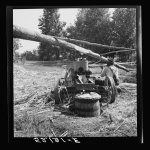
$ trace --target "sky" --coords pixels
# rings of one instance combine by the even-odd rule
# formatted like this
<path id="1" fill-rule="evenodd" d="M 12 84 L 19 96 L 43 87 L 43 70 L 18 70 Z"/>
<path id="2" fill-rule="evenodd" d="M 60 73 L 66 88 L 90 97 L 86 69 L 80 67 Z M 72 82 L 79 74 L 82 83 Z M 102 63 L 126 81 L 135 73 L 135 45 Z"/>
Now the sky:
<path id="1" fill-rule="evenodd" d="M 37 20 L 42 16 L 43 12 L 43 9 L 14 9 L 13 12 L 13 24 L 16 25 L 29 29 L 33 31 L 35 31 L 41 33 L 41 32 L 38 28 L 39 21 Z M 58 13 L 60 14 L 60 21 L 64 21 L 66 22 L 66 26 L 65 28 L 71 25 L 71 24 L 73 25 L 77 15 L 78 9 L 74 8 L 66 8 L 64 9 L 59 9 Z M 18 52 L 22 53 L 27 50 L 32 51 L 32 50 L 37 48 L 39 44 L 40 43 L 32 41 L 24 40 L 20 39 L 20 42 L 22 46 L 23 47 L 19 48 Z"/>
<path id="2" fill-rule="evenodd" d="M 37 20 L 42 16 L 43 12 L 43 9 L 14 9 L 13 12 L 13 24 L 16 25 L 29 29 L 33 31 L 39 32 L 39 33 L 41 32 L 38 28 L 39 21 Z M 74 25 L 74 21 L 76 20 L 76 16 L 78 12 L 78 9 L 74 8 L 66 8 L 64 9 L 59 9 L 58 13 L 60 14 L 60 21 L 64 21 L 66 22 L 66 26 L 65 28 L 71 25 Z M 20 39 L 20 42 L 22 46 L 19 50 L 18 52 L 22 53 L 27 50 L 32 51 L 33 49 L 37 49 L 39 42 L 30 41 L 28 40 L 24 40 Z"/>

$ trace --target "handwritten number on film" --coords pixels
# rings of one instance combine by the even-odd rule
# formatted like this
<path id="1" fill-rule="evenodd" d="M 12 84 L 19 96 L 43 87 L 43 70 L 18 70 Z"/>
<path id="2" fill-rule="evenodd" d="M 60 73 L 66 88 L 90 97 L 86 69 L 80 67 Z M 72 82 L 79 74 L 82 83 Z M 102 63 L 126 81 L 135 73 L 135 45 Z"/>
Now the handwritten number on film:
<path id="1" fill-rule="evenodd" d="M 53 143 L 54 143 L 65 142 L 63 143 L 69 142 L 80 143 L 80 141 L 76 138 L 64 138 L 66 139 L 60 138 L 34 138 L 34 141 L 38 143 L 46 143 L 47 141 Z"/>

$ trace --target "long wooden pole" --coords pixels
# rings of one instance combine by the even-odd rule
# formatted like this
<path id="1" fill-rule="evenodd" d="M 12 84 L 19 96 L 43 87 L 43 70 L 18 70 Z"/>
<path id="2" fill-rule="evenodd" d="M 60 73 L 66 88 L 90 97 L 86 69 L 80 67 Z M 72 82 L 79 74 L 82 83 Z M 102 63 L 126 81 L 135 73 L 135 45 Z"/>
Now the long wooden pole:
<path id="1" fill-rule="evenodd" d="M 105 45 L 96 43 L 92 43 L 87 41 L 79 40 L 67 38 L 58 37 L 54 36 L 57 38 L 64 40 L 68 42 L 72 42 L 84 44 L 88 45 L 102 48 L 113 49 L 113 51 L 119 51 L 117 50 L 125 51 L 123 50 L 128 51 L 135 51 L 136 49 L 127 48 L 123 47 L 118 47 Z"/>
<path id="2" fill-rule="evenodd" d="M 130 50 L 117 50 L 119 51 L 115 51 L 104 53 L 102 53 L 101 56 L 102 56 L 114 53 L 119 53 L 128 51 Z"/>
<path id="3" fill-rule="evenodd" d="M 108 61 L 108 59 L 104 57 L 99 55 L 100 54 L 95 53 L 88 49 L 83 48 L 71 43 L 69 43 L 63 40 L 56 38 L 53 37 L 49 35 L 44 35 L 37 32 L 34 32 L 24 28 L 14 25 L 13 26 L 13 37 L 16 38 L 20 38 L 22 39 L 35 41 L 40 42 L 47 42 L 47 43 L 59 46 L 63 46 L 70 49 L 70 50 L 74 50 L 78 51 L 83 54 L 93 57 L 99 60 L 103 63 L 107 63 Z M 124 67 L 116 63 L 114 63 L 115 66 L 126 71 L 130 71 Z"/>

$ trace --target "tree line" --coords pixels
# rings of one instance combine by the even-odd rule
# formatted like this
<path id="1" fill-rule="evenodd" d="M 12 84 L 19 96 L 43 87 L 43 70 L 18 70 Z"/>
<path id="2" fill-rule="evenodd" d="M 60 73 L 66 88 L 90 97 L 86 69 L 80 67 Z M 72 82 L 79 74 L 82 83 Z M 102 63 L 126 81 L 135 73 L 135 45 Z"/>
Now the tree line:
<path id="1" fill-rule="evenodd" d="M 39 24 L 38 26 L 42 34 L 60 37 L 64 37 L 71 38 L 79 40 L 84 40 L 92 43 L 96 43 L 113 46 L 131 48 L 136 49 L 136 8 L 116 8 L 114 11 L 112 17 L 109 11 L 111 10 L 108 8 L 80 8 L 74 25 L 72 25 L 64 29 L 66 22 L 60 22 L 60 14 L 58 13 L 58 9 L 43 9 L 43 14 L 41 18 L 39 18 Z M 65 48 L 52 45 L 45 43 L 40 43 L 38 50 L 38 56 L 31 58 L 31 54 L 28 53 L 28 60 L 30 54 L 30 59 L 45 60 L 47 61 L 52 60 L 56 60 L 65 59 L 74 60 L 82 55 L 78 52 L 71 51 Z M 106 56 L 115 57 L 121 61 L 132 61 L 136 59 L 136 51 L 128 51 L 121 53 L 119 52 L 106 55 Z M 97 53 L 101 54 L 105 53 L 106 49 L 102 48 L 95 47 L 83 44 L 79 44 L 75 43 L 80 46 L 91 50 Z M 107 51 L 113 51 L 111 50 L 107 49 Z M 91 59 L 93 58 L 88 58 Z"/>

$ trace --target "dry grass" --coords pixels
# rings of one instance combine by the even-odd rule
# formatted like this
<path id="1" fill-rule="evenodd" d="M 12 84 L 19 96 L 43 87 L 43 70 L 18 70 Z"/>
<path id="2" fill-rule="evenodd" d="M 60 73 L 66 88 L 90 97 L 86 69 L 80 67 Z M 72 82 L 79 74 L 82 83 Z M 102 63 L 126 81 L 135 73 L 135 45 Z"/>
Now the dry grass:
<path id="1" fill-rule="evenodd" d="M 24 66 L 20 65 L 14 64 L 14 137 L 44 137 L 61 136 L 65 132 L 67 136 L 72 137 L 70 136 L 91 137 L 101 137 L 124 136 L 137 136 L 137 102 L 136 84 L 123 83 L 119 86 L 123 89 L 123 92 L 117 96 L 116 102 L 112 104 L 107 107 L 103 108 L 103 112 L 100 116 L 96 117 L 86 118 L 79 117 L 71 113 L 67 108 L 62 105 L 56 107 L 52 98 L 50 92 L 54 87 L 57 81 L 61 77 L 63 77 L 65 72 L 61 65 L 62 64 L 52 64 L 46 63 L 46 65 L 38 64 L 40 63 L 27 62 Z M 93 69 L 93 73 L 98 76 L 97 68 Z M 118 73 L 123 74 L 121 71 Z M 135 76 L 131 72 L 131 75 Z"/>

